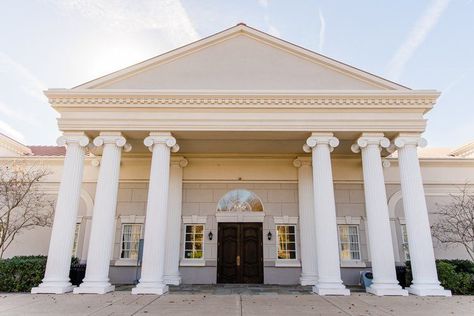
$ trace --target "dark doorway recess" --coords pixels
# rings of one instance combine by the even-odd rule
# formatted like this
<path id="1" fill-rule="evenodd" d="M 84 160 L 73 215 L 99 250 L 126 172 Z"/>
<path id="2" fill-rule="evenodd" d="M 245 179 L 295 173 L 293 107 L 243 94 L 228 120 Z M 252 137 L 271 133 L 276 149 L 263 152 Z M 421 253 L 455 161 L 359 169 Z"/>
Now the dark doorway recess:
<path id="1" fill-rule="evenodd" d="M 218 252 L 217 275 L 217 283 L 226 283 L 259 284 L 263 283 L 263 254 L 262 231 L 262 223 L 218 223 Z"/>

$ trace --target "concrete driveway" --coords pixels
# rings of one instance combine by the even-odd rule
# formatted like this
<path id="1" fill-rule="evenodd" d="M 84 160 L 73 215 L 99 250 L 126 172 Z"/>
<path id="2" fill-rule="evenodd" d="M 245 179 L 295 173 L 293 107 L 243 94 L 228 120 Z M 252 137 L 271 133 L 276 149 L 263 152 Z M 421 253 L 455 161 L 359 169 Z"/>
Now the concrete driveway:
<path id="1" fill-rule="evenodd" d="M 71 294 L 61 295 L 0 294 L 0 315 L 171 315 L 175 316 L 182 315 L 230 316 L 237 315 L 337 315 L 474 315 L 474 296 L 455 296 L 451 298 L 419 297 L 377 297 L 363 293 L 355 293 L 348 297 L 323 297 L 315 295 L 286 295 L 270 294 L 256 295 L 234 294 L 227 295 L 205 294 L 168 294 L 161 297 L 151 295 L 139 296 L 132 295 L 127 292 L 116 292 L 111 294 L 101 295 L 75 295 Z"/>

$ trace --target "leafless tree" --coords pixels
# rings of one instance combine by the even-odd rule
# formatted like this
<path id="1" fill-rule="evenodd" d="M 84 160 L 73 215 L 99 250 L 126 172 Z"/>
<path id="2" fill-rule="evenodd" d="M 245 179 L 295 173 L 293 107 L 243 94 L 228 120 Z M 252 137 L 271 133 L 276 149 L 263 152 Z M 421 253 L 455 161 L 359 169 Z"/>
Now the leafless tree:
<path id="1" fill-rule="evenodd" d="M 437 221 L 432 227 L 432 235 L 443 244 L 447 245 L 451 244 L 455 244 L 463 246 L 472 260 L 474 261 L 474 192 L 471 186 L 467 184 L 459 189 L 459 194 L 450 194 L 451 200 L 449 203 L 442 205 L 438 205 L 438 210 L 433 213 L 437 215 Z"/>
<path id="2" fill-rule="evenodd" d="M 40 166 L 29 166 L 22 162 L 14 161 L 0 164 L 0 258 L 2 258 L 6 250 L 17 236 L 26 230 L 36 227 L 42 227 L 51 226 L 53 210 L 53 201 L 40 189 L 39 182 L 43 179 L 51 172 Z"/>

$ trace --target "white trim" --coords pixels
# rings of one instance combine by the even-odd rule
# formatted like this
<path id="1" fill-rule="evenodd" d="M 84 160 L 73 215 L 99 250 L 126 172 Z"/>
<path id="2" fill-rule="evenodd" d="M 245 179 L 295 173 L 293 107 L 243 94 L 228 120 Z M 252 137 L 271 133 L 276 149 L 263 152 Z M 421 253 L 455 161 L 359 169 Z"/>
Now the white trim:
<path id="1" fill-rule="evenodd" d="M 280 224 L 290 224 L 297 225 L 298 223 L 298 217 L 291 217 L 284 215 L 286 216 L 273 216 L 275 225 Z"/>
<path id="2" fill-rule="evenodd" d="M 296 267 L 301 266 L 300 260 L 299 247 L 299 240 L 297 235 L 298 227 L 298 218 L 296 217 L 296 223 L 292 223 L 286 222 L 275 223 L 275 234 L 276 254 L 275 267 L 289 267 L 291 266 Z M 277 226 L 293 226 L 294 228 L 295 240 L 295 259 L 279 259 L 278 256 L 279 242 Z M 284 216 L 279 218 L 279 219 L 284 218 L 288 218 L 288 216 Z M 291 217 L 289 218 L 294 219 L 295 217 Z"/>
<path id="3" fill-rule="evenodd" d="M 276 259 L 275 262 L 275 267 L 301 267 L 301 263 L 299 259 Z"/>
<path id="4" fill-rule="evenodd" d="M 128 260 L 134 260 L 136 261 L 138 259 L 126 258 L 122 258 L 121 256 L 123 248 L 123 239 L 124 229 L 124 225 L 141 225 L 139 240 L 143 238 L 144 228 L 144 223 L 125 222 L 121 222 L 120 225 L 121 230 L 120 239 L 119 241 L 120 247 L 117 261 Z M 126 217 L 128 216 L 123 216 Z M 120 261 L 119 264 L 120 266 Z"/>
<path id="5" fill-rule="evenodd" d="M 264 221 L 265 213 L 263 212 L 217 212 L 215 216 L 216 216 L 216 219 L 217 223 L 224 222 L 259 222 L 263 223 Z"/>
<path id="6" fill-rule="evenodd" d="M 202 216 L 193 215 L 189 216 L 182 216 L 182 223 L 185 224 L 206 224 L 207 220 L 207 216 Z"/>
<path id="7" fill-rule="evenodd" d="M 185 266 L 183 267 L 190 266 L 188 267 L 197 266 L 205 266 L 205 260 L 202 258 L 198 259 L 181 259 L 180 264 L 180 266 Z M 204 256 L 204 251 L 203 254 Z"/>
<path id="8" fill-rule="evenodd" d="M 77 216 L 76 220 L 76 224 L 82 224 L 82 219 L 83 221 L 84 216 Z"/>
<path id="9" fill-rule="evenodd" d="M 138 262 L 138 259 L 137 259 L 119 258 L 115 260 L 114 263 L 115 266 L 137 266 Z"/>
<path id="10" fill-rule="evenodd" d="M 361 239 L 360 238 L 360 224 L 356 224 L 352 223 L 351 224 L 343 223 L 339 224 L 338 222 L 337 226 L 338 244 L 339 255 L 341 268 L 342 267 L 366 266 L 362 259 Z M 340 233 L 339 226 L 356 226 L 357 230 L 358 243 L 359 253 L 359 259 L 355 259 L 343 260 L 341 256 L 341 250 L 342 252 L 341 246 Z"/>
<path id="11" fill-rule="evenodd" d="M 337 225 L 360 225 L 361 221 L 362 218 L 359 216 L 353 217 L 355 216 L 346 216 L 344 217 L 337 217 Z M 359 231 L 359 228 L 358 229 Z M 359 241 L 360 243 L 360 240 Z"/>
<path id="12" fill-rule="evenodd" d="M 354 260 L 342 261 L 341 259 L 340 267 L 344 268 L 359 267 L 367 267 L 366 263 L 364 261 Z"/>
<path id="13" fill-rule="evenodd" d="M 121 224 L 144 224 L 145 222 L 145 216 L 131 215 L 122 215 L 121 217 L 120 215 L 120 220 Z"/>
<path id="14" fill-rule="evenodd" d="M 181 258 L 180 265 L 187 266 L 198 266 L 205 265 L 205 247 L 206 241 L 205 243 L 206 238 L 205 234 L 206 230 L 206 224 L 205 219 L 208 217 L 202 216 L 198 216 L 194 215 L 192 216 L 183 216 L 183 221 L 184 221 L 184 217 L 196 218 L 194 219 L 199 220 L 204 220 L 204 222 L 191 222 L 185 223 L 183 222 L 182 227 L 182 234 L 183 246 L 180 257 Z M 203 226 L 202 235 L 203 235 L 202 244 L 202 258 L 185 258 L 186 246 L 186 226 Z M 202 260 L 203 264 L 199 263 Z M 196 264 L 192 263 L 196 262 Z"/>

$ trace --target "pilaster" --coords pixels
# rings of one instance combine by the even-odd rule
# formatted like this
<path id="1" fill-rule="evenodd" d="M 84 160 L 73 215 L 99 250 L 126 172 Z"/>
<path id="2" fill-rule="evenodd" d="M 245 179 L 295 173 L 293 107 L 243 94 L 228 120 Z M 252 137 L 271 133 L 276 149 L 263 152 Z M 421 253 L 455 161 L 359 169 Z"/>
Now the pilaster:
<path id="1" fill-rule="evenodd" d="M 183 169 L 188 165 L 188 161 L 183 157 L 174 157 L 171 159 L 170 172 L 169 205 L 168 206 L 168 217 L 166 242 L 166 254 L 164 278 L 166 284 L 175 285 L 181 284 L 181 276 L 179 271 L 180 255 L 181 225 L 182 201 L 182 191 Z"/>
<path id="2" fill-rule="evenodd" d="M 316 242 L 316 235 L 314 227 L 314 209 L 313 186 L 312 171 L 311 158 L 307 157 L 299 157 L 292 163 L 298 170 L 298 193 L 299 215 L 301 254 L 301 260 L 302 272 L 300 278 L 300 284 L 304 286 L 309 285 L 315 285 L 317 281 Z"/>

